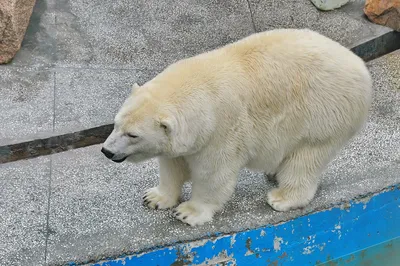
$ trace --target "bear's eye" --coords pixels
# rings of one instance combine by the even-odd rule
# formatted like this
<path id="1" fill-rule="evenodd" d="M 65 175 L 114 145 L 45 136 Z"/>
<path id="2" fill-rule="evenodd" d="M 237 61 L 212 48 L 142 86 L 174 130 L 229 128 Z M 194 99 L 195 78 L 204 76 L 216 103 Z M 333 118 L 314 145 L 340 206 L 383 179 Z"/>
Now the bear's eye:
<path id="1" fill-rule="evenodd" d="M 132 138 L 136 138 L 139 136 L 129 133 L 127 133 L 127 137 L 128 136 Z"/>

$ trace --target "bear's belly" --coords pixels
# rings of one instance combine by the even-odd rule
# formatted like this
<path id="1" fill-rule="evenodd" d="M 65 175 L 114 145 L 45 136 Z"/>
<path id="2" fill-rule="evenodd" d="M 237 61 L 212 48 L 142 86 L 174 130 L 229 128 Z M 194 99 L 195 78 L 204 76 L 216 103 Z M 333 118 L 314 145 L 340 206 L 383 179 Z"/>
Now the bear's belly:
<path id="1" fill-rule="evenodd" d="M 275 173 L 282 160 L 283 159 L 275 157 L 267 156 L 259 156 L 256 158 L 254 158 L 248 162 L 246 166 L 249 170 L 266 172 L 267 173 Z"/>

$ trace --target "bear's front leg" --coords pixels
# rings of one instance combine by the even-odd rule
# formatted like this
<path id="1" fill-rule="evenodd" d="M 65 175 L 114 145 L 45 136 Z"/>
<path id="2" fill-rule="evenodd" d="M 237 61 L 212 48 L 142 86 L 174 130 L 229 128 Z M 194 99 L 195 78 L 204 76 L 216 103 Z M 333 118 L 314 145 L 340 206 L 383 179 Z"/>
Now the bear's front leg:
<path id="1" fill-rule="evenodd" d="M 182 187 L 185 181 L 189 179 L 189 171 L 186 163 L 183 158 L 173 158 L 173 159 L 162 157 L 157 158 L 159 162 L 160 176 L 159 185 L 150 189 L 146 190 L 144 196 L 143 195 L 144 204 L 154 209 L 163 209 L 170 208 L 176 205 L 180 196 Z"/>
<path id="2" fill-rule="evenodd" d="M 233 167 L 226 167 L 226 166 L 216 170 L 212 169 L 202 170 L 201 172 L 195 171 L 192 172 L 192 196 L 190 200 L 179 205 L 174 211 L 175 217 L 183 222 L 192 226 L 201 225 L 212 220 L 214 213 L 223 208 L 224 204 L 227 202 L 233 193 L 236 185 L 239 169 L 230 169 Z"/>

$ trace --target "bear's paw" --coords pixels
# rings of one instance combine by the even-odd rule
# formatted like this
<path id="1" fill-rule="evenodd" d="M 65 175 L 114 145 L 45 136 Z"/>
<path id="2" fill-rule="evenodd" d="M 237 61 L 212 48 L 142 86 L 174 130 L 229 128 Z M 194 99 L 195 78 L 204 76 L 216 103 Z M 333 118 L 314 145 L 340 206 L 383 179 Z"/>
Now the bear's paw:
<path id="1" fill-rule="evenodd" d="M 289 210 L 301 208 L 307 205 L 310 201 L 306 196 L 300 197 L 305 193 L 297 193 L 293 191 L 289 191 L 281 188 L 275 188 L 268 192 L 267 197 L 267 203 L 276 211 L 284 212 Z"/>
<path id="2" fill-rule="evenodd" d="M 213 213 L 213 211 L 211 207 L 204 204 L 197 203 L 192 201 L 182 203 L 174 210 L 174 214 L 177 219 L 185 223 L 191 225 L 189 226 L 203 225 L 204 223 L 212 221 Z"/>
<path id="3" fill-rule="evenodd" d="M 153 209 L 165 209 L 174 207 L 178 202 L 177 199 L 161 192 L 158 187 L 154 187 L 145 191 L 143 198 L 144 204 Z"/>

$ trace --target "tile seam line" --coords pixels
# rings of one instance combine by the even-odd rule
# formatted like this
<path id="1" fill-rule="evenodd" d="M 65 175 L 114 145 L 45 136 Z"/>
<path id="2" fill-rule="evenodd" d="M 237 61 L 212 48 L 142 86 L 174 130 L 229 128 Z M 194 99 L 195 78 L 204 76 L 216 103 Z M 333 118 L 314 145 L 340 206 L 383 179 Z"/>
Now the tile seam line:
<path id="1" fill-rule="evenodd" d="M 50 156 L 49 165 L 49 173 L 48 192 L 47 204 L 46 221 L 45 240 L 45 244 L 44 261 L 45 265 L 47 263 L 48 251 L 48 241 L 50 233 L 50 226 L 49 228 L 50 220 L 49 222 L 50 217 L 50 213 L 51 195 L 51 185 L 53 169 L 52 170 L 53 166 L 52 156 Z"/>
<path id="2" fill-rule="evenodd" d="M 53 116 L 52 131 L 53 135 L 55 133 L 56 115 L 56 90 L 57 92 L 56 84 L 57 86 L 56 77 L 56 70 L 54 67 L 55 61 L 58 59 L 57 46 L 58 41 L 57 34 L 54 34 L 54 40 L 56 45 L 52 45 L 52 48 L 54 55 L 53 59 L 51 63 L 51 68 L 50 66 L 49 70 L 53 71 Z M 54 13 L 54 22 L 56 26 L 57 24 L 57 13 Z"/>
<path id="3" fill-rule="evenodd" d="M 253 13 L 251 6 L 250 0 L 246 0 L 250 14 L 251 22 L 252 22 L 252 26 L 254 33 L 257 33 L 258 32 L 257 28 L 255 24 Z"/>
<path id="4" fill-rule="evenodd" d="M 56 95 L 57 89 L 56 84 L 57 86 L 56 77 L 56 72 L 57 71 L 53 70 L 53 115 L 52 128 L 52 132 L 55 133 L 56 114 Z"/>
<path id="5" fill-rule="evenodd" d="M 53 159 L 51 154 L 49 157 L 49 172 L 48 193 L 47 205 L 46 220 L 45 241 L 44 263 L 46 266 L 47 264 L 48 252 L 48 241 L 50 232 L 49 227 L 51 197 L 51 188 L 53 168 Z M 52 129 L 53 134 L 55 133 L 56 113 L 56 89 L 57 91 L 56 84 L 57 86 L 56 79 L 56 68 L 54 67 L 54 63 L 53 61 L 50 68 L 49 68 L 53 73 L 53 124 L 52 122 L 53 131 Z M 55 25 L 57 22 L 57 15 L 55 15 L 54 19 L 55 21 Z M 55 36 L 56 40 L 57 43 L 57 36 Z M 57 53 L 55 53 L 55 56 L 57 56 Z"/>

